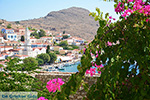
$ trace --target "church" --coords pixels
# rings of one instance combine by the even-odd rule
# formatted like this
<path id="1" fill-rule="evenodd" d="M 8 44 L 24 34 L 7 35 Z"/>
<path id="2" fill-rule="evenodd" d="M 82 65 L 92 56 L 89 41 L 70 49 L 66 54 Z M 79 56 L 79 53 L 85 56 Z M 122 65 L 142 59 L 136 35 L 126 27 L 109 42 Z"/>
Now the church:
<path id="1" fill-rule="evenodd" d="M 30 34 L 30 30 L 29 32 L 28 26 L 25 31 L 25 36 L 24 34 L 25 40 L 25 42 L 23 46 L 22 55 L 27 55 L 29 57 L 36 57 L 37 55 L 42 53 L 46 53 L 46 47 L 36 47 L 32 48 L 31 45 Z"/>

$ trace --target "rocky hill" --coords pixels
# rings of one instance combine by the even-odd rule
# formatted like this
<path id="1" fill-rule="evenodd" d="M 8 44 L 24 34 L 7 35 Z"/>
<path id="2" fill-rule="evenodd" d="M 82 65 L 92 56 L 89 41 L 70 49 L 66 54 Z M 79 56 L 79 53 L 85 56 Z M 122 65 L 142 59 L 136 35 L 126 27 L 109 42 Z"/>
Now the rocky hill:
<path id="1" fill-rule="evenodd" d="M 90 12 L 87 10 L 82 8 L 74 7 L 70 7 L 72 8 L 65 9 L 58 11 L 54 11 L 47 14 L 47 16 L 36 19 L 26 20 L 20 21 L 20 24 L 24 26 L 28 25 L 29 26 L 40 29 L 41 28 L 52 31 L 61 32 L 65 31 L 67 33 L 71 34 L 72 36 L 76 36 L 81 37 L 88 40 L 91 39 L 93 39 L 96 33 L 98 26 L 98 22 L 95 22 L 93 18 L 90 16 L 89 15 Z"/>

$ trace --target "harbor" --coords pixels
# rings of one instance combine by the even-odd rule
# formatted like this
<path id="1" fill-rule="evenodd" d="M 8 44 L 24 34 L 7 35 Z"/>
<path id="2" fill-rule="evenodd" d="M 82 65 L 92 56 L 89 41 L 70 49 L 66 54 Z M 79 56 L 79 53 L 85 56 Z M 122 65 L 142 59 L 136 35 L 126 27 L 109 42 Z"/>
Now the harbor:
<path id="1" fill-rule="evenodd" d="M 54 72 L 78 72 L 77 67 L 80 63 L 80 59 L 76 59 L 68 62 L 63 62 L 49 65 L 39 66 L 42 68 L 41 71 Z"/>

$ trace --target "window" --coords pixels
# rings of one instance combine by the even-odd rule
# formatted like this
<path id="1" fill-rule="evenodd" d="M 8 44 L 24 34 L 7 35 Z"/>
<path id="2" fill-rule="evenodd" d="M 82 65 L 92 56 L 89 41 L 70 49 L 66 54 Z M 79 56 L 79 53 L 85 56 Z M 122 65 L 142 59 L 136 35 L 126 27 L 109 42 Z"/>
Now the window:
<path id="1" fill-rule="evenodd" d="M 13 38 L 13 35 L 10 37 Z"/>
<path id="2" fill-rule="evenodd" d="M 13 37 L 16 38 L 16 35 Z"/>
<path id="3" fill-rule="evenodd" d="M 9 34 L 8 37 L 9 38 L 10 38 Z"/>

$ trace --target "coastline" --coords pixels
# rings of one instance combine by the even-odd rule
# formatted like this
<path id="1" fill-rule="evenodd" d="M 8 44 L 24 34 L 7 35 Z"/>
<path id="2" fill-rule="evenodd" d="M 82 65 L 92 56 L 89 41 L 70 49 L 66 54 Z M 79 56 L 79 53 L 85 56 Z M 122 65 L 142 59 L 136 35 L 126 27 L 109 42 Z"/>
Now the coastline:
<path id="1" fill-rule="evenodd" d="M 71 63 L 75 63 L 81 60 L 81 58 L 77 58 L 79 59 L 75 59 L 69 62 L 66 62 L 56 63 L 49 65 L 40 66 L 40 68 L 43 68 L 37 71 L 44 72 L 42 71 L 47 72 L 49 71 L 45 71 L 51 67 L 53 68 L 58 66 L 67 64 Z M 51 71 L 54 72 L 56 71 Z"/>

